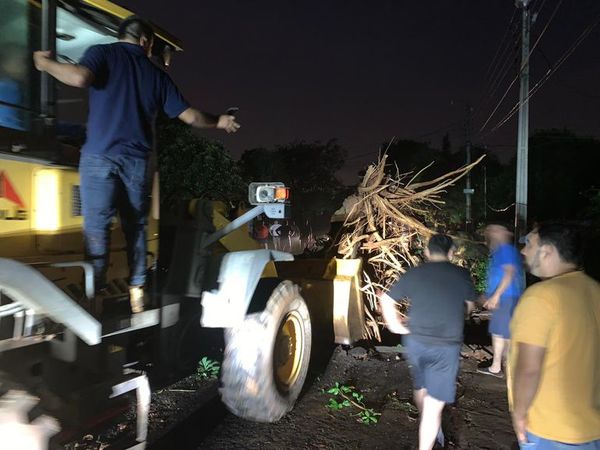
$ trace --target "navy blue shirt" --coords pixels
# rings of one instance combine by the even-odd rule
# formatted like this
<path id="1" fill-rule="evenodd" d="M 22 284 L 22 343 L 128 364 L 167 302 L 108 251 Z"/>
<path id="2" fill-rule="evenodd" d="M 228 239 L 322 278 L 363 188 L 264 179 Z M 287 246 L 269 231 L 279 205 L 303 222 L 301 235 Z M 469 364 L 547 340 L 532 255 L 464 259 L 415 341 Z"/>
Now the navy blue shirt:
<path id="1" fill-rule="evenodd" d="M 176 117 L 188 108 L 188 104 L 168 75 L 152 63 L 141 46 L 124 42 L 92 46 L 86 51 L 79 64 L 89 69 L 96 77 L 89 91 L 89 112 L 87 130 L 87 140 L 82 150 L 85 154 L 120 154 L 146 158 L 152 148 L 154 121 L 159 110 L 163 110 L 170 118 Z"/>

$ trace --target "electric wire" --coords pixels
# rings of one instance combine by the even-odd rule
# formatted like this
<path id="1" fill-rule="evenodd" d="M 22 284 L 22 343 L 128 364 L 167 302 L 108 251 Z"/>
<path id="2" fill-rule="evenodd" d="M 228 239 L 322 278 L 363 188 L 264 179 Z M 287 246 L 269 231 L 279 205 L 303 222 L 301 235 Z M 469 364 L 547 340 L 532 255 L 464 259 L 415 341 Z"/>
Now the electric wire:
<path id="1" fill-rule="evenodd" d="M 509 44 L 505 46 L 502 55 L 504 56 L 507 50 L 511 48 L 511 42 L 514 43 L 512 47 L 513 51 L 508 53 L 502 62 L 497 65 L 495 72 L 489 79 L 491 88 L 487 90 L 484 89 L 477 105 L 474 109 L 474 117 L 479 111 L 481 106 L 489 102 L 483 102 L 483 98 L 487 92 L 491 91 L 488 97 L 489 100 L 493 99 L 496 92 L 508 74 L 510 70 L 517 62 L 518 46 L 519 38 L 505 41 Z M 518 8 L 515 8 L 502 40 L 503 43 L 508 35 L 514 35 L 519 25 L 518 21 L 513 24 L 517 15 Z M 543 0 L 541 4 L 532 15 L 535 19 L 538 15 L 543 8 L 547 0 Z M 537 4 L 536 0 L 532 0 L 528 7 L 533 11 Z"/>
<path id="2" fill-rule="evenodd" d="M 484 75 L 484 78 L 488 78 L 489 74 L 493 73 L 497 66 L 497 63 L 495 67 L 494 63 L 502 58 L 502 56 L 498 57 L 502 48 L 503 55 L 507 47 L 504 46 L 507 37 L 510 34 L 511 28 L 514 28 L 513 22 L 514 22 L 516 15 L 517 9 L 515 8 L 511 17 L 508 25 L 504 33 L 497 50 Z M 494 70 L 491 69 L 494 65 Z"/>
<path id="3" fill-rule="evenodd" d="M 509 85 L 505 91 L 502 97 L 486 120 L 481 128 L 480 127 L 479 134 L 483 131 L 501 105 L 513 86 L 519 78 L 524 68 L 528 66 L 531 56 L 534 50 L 535 50 L 556 14 L 563 1 L 564 0 L 560 0 L 553 11 L 545 26 L 527 55 L 526 61 L 522 64 L 519 71 L 516 76 Z M 538 13 L 544 5 L 546 0 L 544 0 L 544 1 L 538 10 Z"/>
<path id="4" fill-rule="evenodd" d="M 501 63 L 499 63 L 495 71 L 489 79 L 489 85 L 493 90 L 493 88 L 501 77 L 508 63 L 513 60 L 518 48 L 516 40 L 514 38 L 508 40 L 508 44 L 505 48 L 505 50 L 508 50 L 512 48 L 512 51 L 507 53 L 506 51 L 503 54 L 503 59 Z M 518 28 L 518 24 L 514 24 L 511 35 L 514 36 L 517 32 Z"/>
<path id="5" fill-rule="evenodd" d="M 557 12 L 564 0 L 559 0 L 545 26 L 532 47 L 529 52 L 517 75 L 511 82 L 501 98 L 484 123 L 480 129 L 478 133 L 482 133 L 485 128 L 501 105 L 504 101 L 513 86 L 519 78 L 525 67 L 527 67 L 530 59 L 533 52 L 536 48 L 544 35 L 548 29 L 550 24 L 556 15 Z"/>
<path id="6" fill-rule="evenodd" d="M 511 66 L 509 61 L 513 60 L 517 50 L 513 40 L 510 36 L 514 36 L 518 23 L 514 23 L 517 9 L 514 9 L 512 15 L 496 53 L 497 56 L 502 48 L 499 58 L 494 57 L 484 76 L 485 81 L 481 84 L 481 88 L 479 98 L 473 109 L 473 117 L 492 99 L 493 94 L 487 95 L 490 90 L 495 91 L 495 87 L 499 79 L 503 80 Z M 513 52 L 505 53 L 512 48 Z M 497 63 L 494 65 L 495 59 L 497 59 Z"/>
<path id="7" fill-rule="evenodd" d="M 511 47 L 511 41 L 510 37 L 514 32 L 519 23 L 514 21 L 517 17 L 517 9 L 515 9 L 506 27 L 494 56 L 489 64 L 484 77 L 490 82 L 488 86 L 495 85 L 500 73 L 500 83 L 505 77 L 511 65 L 507 63 L 513 58 L 516 51 L 513 46 L 513 53 L 509 52 L 508 56 L 504 57 L 506 53 Z M 417 140 L 443 132 L 452 131 L 462 124 L 462 120 L 453 122 L 448 125 L 416 136 L 410 139 Z M 363 153 L 346 158 L 346 162 L 356 160 L 368 156 L 380 153 L 381 149 Z M 486 91 L 484 88 L 478 104 L 474 109 L 473 115 L 478 110 L 482 103 Z M 396 139 L 394 137 L 388 145 L 388 147 L 394 143 Z M 501 67 L 500 71 L 497 70 Z"/>
<path id="8" fill-rule="evenodd" d="M 515 206 L 516 203 L 513 203 L 504 208 L 500 208 L 498 209 L 493 207 L 487 203 L 486 206 L 492 211 L 498 213 L 505 212 L 514 206 Z"/>
<path id="9" fill-rule="evenodd" d="M 509 58 L 506 59 L 502 72 L 498 78 L 497 78 L 492 86 L 491 91 L 488 98 L 493 98 L 496 93 L 510 71 L 514 66 L 518 62 L 514 58 L 518 53 L 516 45 Z"/>
<path id="10" fill-rule="evenodd" d="M 587 37 L 600 22 L 600 13 L 591 24 L 585 29 L 571 46 L 559 59 L 554 66 L 550 68 L 538 82 L 534 86 L 529 92 L 524 102 L 526 102 L 537 92 L 568 58 L 575 50 Z M 513 117 L 519 108 L 520 101 L 515 104 L 515 105 L 503 119 L 491 130 L 492 132 L 497 130 Z"/>

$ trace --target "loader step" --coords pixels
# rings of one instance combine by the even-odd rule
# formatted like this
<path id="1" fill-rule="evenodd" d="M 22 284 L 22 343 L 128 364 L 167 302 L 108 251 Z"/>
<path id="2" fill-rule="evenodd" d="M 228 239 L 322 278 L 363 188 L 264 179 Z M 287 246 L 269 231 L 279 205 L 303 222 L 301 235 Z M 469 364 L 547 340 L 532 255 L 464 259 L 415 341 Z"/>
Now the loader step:
<path id="1" fill-rule="evenodd" d="M 160 309 L 150 309 L 139 313 L 124 317 L 110 319 L 102 322 L 102 339 L 107 337 L 140 329 L 151 327 L 159 324 L 160 314 Z"/>

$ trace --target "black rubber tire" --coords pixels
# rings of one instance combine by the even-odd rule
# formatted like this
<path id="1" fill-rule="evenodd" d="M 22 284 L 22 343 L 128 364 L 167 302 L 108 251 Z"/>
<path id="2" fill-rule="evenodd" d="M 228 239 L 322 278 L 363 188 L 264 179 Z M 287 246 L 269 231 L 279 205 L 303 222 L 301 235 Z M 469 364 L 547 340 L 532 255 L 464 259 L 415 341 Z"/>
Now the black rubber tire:
<path id="1" fill-rule="evenodd" d="M 274 422 L 280 419 L 293 408 L 305 382 L 309 364 L 312 336 L 309 312 L 304 300 L 300 295 L 298 286 L 289 281 L 283 281 L 273 289 L 263 311 L 247 315 L 243 323 L 238 327 L 225 330 L 225 349 L 221 375 L 221 394 L 223 403 L 237 416 L 259 422 Z M 283 387 L 276 382 L 274 363 L 275 340 L 281 326 L 292 313 L 296 319 L 302 334 L 298 369 L 293 381 L 287 386 Z"/>

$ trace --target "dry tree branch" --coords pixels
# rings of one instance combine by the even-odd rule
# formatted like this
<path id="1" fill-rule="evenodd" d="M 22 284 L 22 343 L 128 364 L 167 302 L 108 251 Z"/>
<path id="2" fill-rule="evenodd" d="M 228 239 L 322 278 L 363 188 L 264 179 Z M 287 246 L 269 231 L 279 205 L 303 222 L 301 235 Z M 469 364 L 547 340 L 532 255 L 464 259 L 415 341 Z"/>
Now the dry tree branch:
<path id="1" fill-rule="evenodd" d="M 387 153 L 383 153 L 376 162 L 368 167 L 355 195 L 356 200 L 347 213 L 343 233 L 338 244 L 338 253 L 345 259 L 359 256 L 365 260 L 364 282 L 362 289 L 365 301 L 364 307 L 366 316 L 365 331 L 367 336 L 380 340 L 380 321 L 375 318 L 378 314 L 378 300 L 375 294 L 376 289 L 387 291 L 402 273 L 419 262 L 418 253 L 426 239 L 434 233 L 425 223 L 428 212 L 445 204 L 441 197 L 445 190 L 463 177 L 483 159 L 485 155 L 474 162 L 429 181 L 415 182 L 433 163 L 428 165 L 411 176 L 411 173 L 401 173 L 396 165 L 395 175 L 390 175 L 386 170 Z M 401 309 L 406 313 L 407 305 L 401 303 Z"/>

